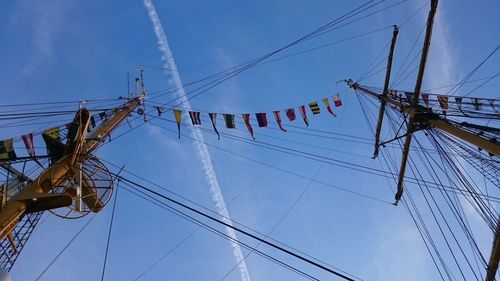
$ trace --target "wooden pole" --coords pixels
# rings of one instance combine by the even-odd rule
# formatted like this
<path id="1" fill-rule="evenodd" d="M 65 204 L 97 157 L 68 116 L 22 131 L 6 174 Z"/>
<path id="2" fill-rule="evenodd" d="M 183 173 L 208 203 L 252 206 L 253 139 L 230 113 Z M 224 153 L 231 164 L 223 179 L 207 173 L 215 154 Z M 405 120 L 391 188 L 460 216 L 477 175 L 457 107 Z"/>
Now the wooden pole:
<path id="1" fill-rule="evenodd" d="M 395 205 L 397 205 L 400 200 L 404 190 L 403 181 L 405 174 L 409 153 L 415 122 L 415 116 L 416 110 L 419 100 L 420 93 L 429 50 L 431 41 L 434 18 L 437 8 L 438 0 L 431 0 L 431 8 L 429 12 L 426 31 L 418 75 L 413 96 L 411 101 L 411 105 L 408 124 L 407 133 L 405 140 L 403 151 L 401 164 L 397 188 L 397 191 L 395 197 Z"/>
<path id="2" fill-rule="evenodd" d="M 394 25 L 393 35 L 390 48 L 385 79 L 383 91 L 383 95 L 385 98 L 388 94 L 388 89 L 390 80 L 392 65 L 393 55 L 398 34 L 399 31 L 398 26 Z M 382 98 L 381 102 L 381 106 L 379 112 L 378 121 L 376 129 L 375 140 L 375 149 L 373 158 L 376 158 L 378 156 L 380 143 L 380 136 L 383 120 L 385 109 L 386 102 Z"/>

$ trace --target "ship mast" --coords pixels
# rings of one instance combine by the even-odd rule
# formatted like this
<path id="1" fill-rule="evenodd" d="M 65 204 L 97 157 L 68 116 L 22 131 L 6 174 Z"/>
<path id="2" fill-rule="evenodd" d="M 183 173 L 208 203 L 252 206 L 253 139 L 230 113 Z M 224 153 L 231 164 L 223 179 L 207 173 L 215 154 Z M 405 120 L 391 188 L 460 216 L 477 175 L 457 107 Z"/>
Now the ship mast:
<path id="1" fill-rule="evenodd" d="M 426 32 L 424 42 L 421 59 L 414 92 L 407 105 L 395 99 L 388 97 L 388 87 L 395 41 L 397 36 L 397 29 L 395 28 L 388 60 L 386 77 L 382 94 L 377 93 L 356 83 L 351 80 L 346 81 L 348 85 L 356 91 L 360 91 L 370 95 L 380 100 L 381 104 L 375 135 L 375 146 L 374 159 L 378 155 L 380 144 L 380 135 L 385 108 L 387 103 L 403 112 L 409 117 L 403 150 L 395 200 L 395 206 L 400 201 L 404 190 L 404 180 L 413 133 L 419 130 L 429 128 L 436 128 L 487 151 L 492 155 L 500 156 L 500 144 L 495 140 L 486 138 L 479 134 L 473 134 L 457 125 L 452 123 L 419 104 L 419 99 L 421 92 L 421 88 L 431 41 L 434 18 L 437 8 L 438 0 L 431 0 L 431 8 L 428 15 Z M 494 281 L 497 272 L 500 259 L 500 217 L 497 222 L 489 263 L 488 263 L 485 281 Z"/>
<path id="2" fill-rule="evenodd" d="M 5 269 L 10 270 L 24 244 L 36 225 L 42 211 L 70 206 L 79 195 L 79 204 L 85 204 L 89 212 L 99 212 L 104 206 L 95 190 L 91 188 L 90 183 L 81 179 L 82 163 L 92 158 L 91 154 L 136 108 L 142 104 L 146 94 L 141 84 L 140 92 L 134 97 L 127 100 L 123 106 L 114 109 L 112 115 L 106 118 L 93 130 L 89 130 L 91 115 L 90 111 L 84 108 L 78 110 L 73 121 L 69 126 L 66 144 L 60 142 L 56 143 L 57 147 L 63 151 L 61 155 L 51 155 L 49 145 L 48 148 L 52 163 L 46 168 L 34 179 L 30 179 L 9 164 L 2 163 L 1 167 L 17 178 L 13 184 L 19 185 L 19 192 L 9 197 L 7 196 L 8 188 L 7 184 L 2 187 L 0 211 L 0 241 L 8 240 L 10 247 L 9 253 L 5 248 L 1 256 L 8 255 L 5 262 L 2 257 L 2 265 Z M 73 182 L 80 186 L 69 186 L 75 191 L 67 190 L 57 190 L 58 185 L 74 177 L 78 178 L 80 172 L 80 181 Z M 17 237 L 16 229 L 23 229 L 22 237 Z M 36 219 L 32 219 L 32 215 L 37 215 Z"/>

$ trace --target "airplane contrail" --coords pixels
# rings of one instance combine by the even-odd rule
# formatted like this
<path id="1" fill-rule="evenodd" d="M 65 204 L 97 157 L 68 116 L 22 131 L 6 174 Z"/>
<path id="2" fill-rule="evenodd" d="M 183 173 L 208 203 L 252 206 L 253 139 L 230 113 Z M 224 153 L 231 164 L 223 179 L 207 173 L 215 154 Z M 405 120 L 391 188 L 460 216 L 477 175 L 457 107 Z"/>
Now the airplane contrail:
<path id="1" fill-rule="evenodd" d="M 179 74 L 163 28 L 155 8 L 151 0 L 144 0 L 144 5 L 148 12 L 149 17 L 153 25 L 155 34 L 158 41 L 158 47 L 163 55 L 162 58 L 165 69 L 165 73 L 171 80 L 170 82 L 177 88 L 176 95 L 183 100 L 182 108 L 186 110 L 191 110 L 190 103 L 187 98 L 185 90 L 182 86 L 182 82 Z M 216 173 L 212 164 L 212 161 L 206 145 L 204 143 L 204 138 L 199 130 L 191 130 L 191 137 L 200 141 L 194 143 L 199 158 L 200 158 L 205 175 L 210 187 L 209 191 L 214 202 L 218 213 L 222 216 L 225 223 L 232 225 L 226 206 L 224 198 L 219 185 Z M 238 264 L 241 280 L 250 281 L 250 277 L 248 271 L 240 246 L 236 243 L 231 241 L 234 256 Z M 233 239 L 237 240 L 236 232 L 227 226 L 224 231 Z"/>

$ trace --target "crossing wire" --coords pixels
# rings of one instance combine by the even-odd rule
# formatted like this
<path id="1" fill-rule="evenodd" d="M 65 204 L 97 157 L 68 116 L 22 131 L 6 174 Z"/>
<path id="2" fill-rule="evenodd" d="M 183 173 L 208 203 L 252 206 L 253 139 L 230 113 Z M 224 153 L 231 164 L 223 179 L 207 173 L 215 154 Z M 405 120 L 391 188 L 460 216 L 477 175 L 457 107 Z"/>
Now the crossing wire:
<path id="1" fill-rule="evenodd" d="M 289 250 L 284 247 L 274 243 L 266 240 L 243 229 L 235 226 L 222 220 L 212 216 L 197 209 L 193 207 L 187 205 L 173 198 L 166 195 L 160 193 L 149 188 L 144 185 L 138 183 L 117 174 L 111 173 L 114 176 L 121 179 L 124 182 L 126 182 L 148 193 L 163 199 L 177 206 L 187 210 L 221 225 L 232 229 L 248 237 L 277 250 L 300 260 L 308 264 L 345 280 L 355 281 L 356 280 L 342 273 L 327 267 L 317 262 L 302 255 L 298 254 L 291 250 Z"/>
<path id="2" fill-rule="evenodd" d="M 123 184 L 133 189 L 132 190 L 125 187 L 123 189 L 128 192 L 153 204 L 167 211 L 184 219 L 197 225 L 201 228 L 203 228 L 219 236 L 237 244 L 275 263 L 300 275 L 310 280 L 314 280 L 318 281 L 320 280 L 303 271 L 289 264 L 271 256 L 255 248 L 248 244 L 238 240 L 215 228 L 209 225 L 205 222 L 203 222 L 181 211 L 176 209 L 162 201 L 143 191 L 138 189 L 135 185 L 128 183 Z M 134 280 L 138 280 L 142 275 Z"/>
<path id="3" fill-rule="evenodd" d="M 339 160 L 308 152 L 301 151 L 277 145 L 262 142 L 256 143 L 258 141 L 251 141 L 245 138 L 225 133 L 220 134 L 224 136 L 228 138 L 228 139 L 271 150 L 307 159 L 341 167 L 351 169 L 378 176 L 384 177 L 388 175 L 397 176 L 399 174 L 395 172 L 390 172 L 349 162 Z M 303 178 L 310 179 L 309 177 L 305 177 L 296 173 L 277 167 L 268 164 L 226 149 L 214 145 L 206 142 L 202 142 L 207 145 L 214 148 L 250 161 L 254 162 Z M 485 197 L 486 195 L 475 193 L 470 193 L 471 191 L 456 188 L 448 186 L 444 186 L 431 182 L 426 182 L 436 189 L 443 189 L 449 192 L 459 192 L 467 196 L 481 196 Z M 363 197 L 389 204 L 393 204 L 387 201 L 352 191 L 348 189 L 336 186 L 320 181 L 315 182 Z M 167 131 L 177 134 L 178 133 L 167 128 L 149 121 L 149 124 L 159 127 Z M 198 142 L 202 141 L 181 133 L 181 136 Z M 407 182 L 416 183 L 416 179 L 411 177 L 405 177 Z M 195 129 L 206 131 L 213 134 L 212 130 L 195 127 Z M 491 200 L 500 201 L 500 198 L 492 196 L 488 196 Z M 176 122 L 162 117 L 157 118 L 171 122 Z M 190 126 L 182 122 L 181 125 Z"/>
<path id="4" fill-rule="evenodd" d="M 134 177 L 165 191 L 191 203 L 216 215 L 220 215 L 214 211 L 203 206 L 179 194 L 172 191 L 171 190 L 133 172 L 127 170 L 111 162 L 104 159 L 100 159 L 104 162 Z M 339 271 L 343 271 L 337 268 L 332 265 L 320 260 L 313 257 L 291 246 L 278 241 L 270 237 L 266 238 L 270 240 L 285 246 L 317 262 L 329 267 L 334 268 Z M 145 271 L 138 276 L 135 280 L 139 280 L 143 275 L 153 267 L 162 259 L 182 244 L 189 237 L 186 237 L 164 255 L 156 262 Z M 229 203 L 230 204 L 236 200 L 244 190 L 242 190 L 239 194 L 234 197 Z M 253 230 L 260 235 L 266 236 L 260 232 Z M 187 236 L 192 236 L 196 230 L 191 233 Z M 232 221 L 239 225 L 242 225 L 237 222 Z M 351 277 L 359 279 L 358 277 L 353 276 Z M 347 274 L 349 273 L 343 272 Z"/>
<path id="5" fill-rule="evenodd" d="M 111 217 L 109 228 L 108 232 L 106 245 L 104 259 L 103 264 L 101 277 L 101 281 L 105 280 L 104 279 L 106 269 L 108 254 L 111 237 L 116 207 L 117 200 L 118 194 L 118 184 L 116 190 L 116 191 L 113 203 L 113 207 Z"/>

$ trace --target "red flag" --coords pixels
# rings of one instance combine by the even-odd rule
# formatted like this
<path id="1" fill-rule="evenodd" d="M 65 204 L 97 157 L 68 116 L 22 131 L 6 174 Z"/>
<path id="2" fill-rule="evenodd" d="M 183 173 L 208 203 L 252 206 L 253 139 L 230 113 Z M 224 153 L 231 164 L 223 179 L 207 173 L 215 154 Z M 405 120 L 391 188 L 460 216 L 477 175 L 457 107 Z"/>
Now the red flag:
<path id="1" fill-rule="evenodd" d="M 288 108 L 290 109 L 286 109 L 286 111 L 285 111 L 287 116 L 289 120 L 290 121 L 294 121 L 296 118 L 295 112 L 293 108 Z"/>
<path id="2" fill-rule="evenodd" d="M 325 98 L 322 100 L 326 107 L 328 112 L 334 116 L 336 116 L 336 115 L 331 108 L 329 103 L 329 99 L 327 98 Z"/>
<path id="3" fill-rule="evenodd" d="M 300 105 L 302 106 L 299 106 L 299 110 L 304 121 L 306 125 L 307 128 L 309 125 L 306 113 L 306 110 L 304 105 Z"/>
<path id="4" fill-rule="evenodd" d="M 244 120 L 246 126 L 252 138 L 255 140 L 254 133 L 253 134 L 253 129 L 249 121 L 250 115 L 251 114 L 242 114 L 242 116 Z"/>
<path id="5" fill-rule="evenodd" d="M 256 117 L 259 127 L 267 127 L 267 120 L 266 113 L 255 113 Z"/>
<path id="6" fill-rule="evenodd" d="M 29 154 L 31 158 L 35 158 L 35 151 L 33 141 L 33 136 L 30 132 L 30 134 L 22 135 L 22 138 L 28 153 Z"/>
<path id="7" fill-rule="evenodd" d="M 283 128 L 281 121 L 280 115 L 280 111 L 273 111 L 273 113 L 275 117 L 277 123 L 280 129 L 281 130 L 285 132 L 287 131 Z"/>
<path id="8" fill-rule="evenodd" d="M 423 100 L 427 107 L 429 106 L 429 94 L 427 93 L 422 93 L 421 95 Z"/>
<path id="9" fill-rule="evenodd" d="M 333 96 L 333 100 L 334 100 L 335 107 L 339 107 L 342 106 L 342 102 L 339 94 L 335 94 L 337 95 Z"/>
<path id="10" fill-rule="evenodd" d="M 443 110 L 443 114 L 446 115 L 446 112 L 448 108 L 448 96 L 437 96 L 437 98 L 441 107 Z"/>
<path id="11" fill-rule="evenodd" d="M 22 135 L 22 139 L 24 143 L 28 153 L 33 160 L 40 166 L 43 167 L 43 166 L 36 158 L 34 145 L 33 140 L 33 136 L 30 132 L 30 134 Z"/>
<path id="12" fill-rule="evenodd" d="M 440 96 L 442 95 L 438 96 L 437 97 L 440 105 L 443 110 L 447 110 L 448 108 L 448 96 Z"/>

